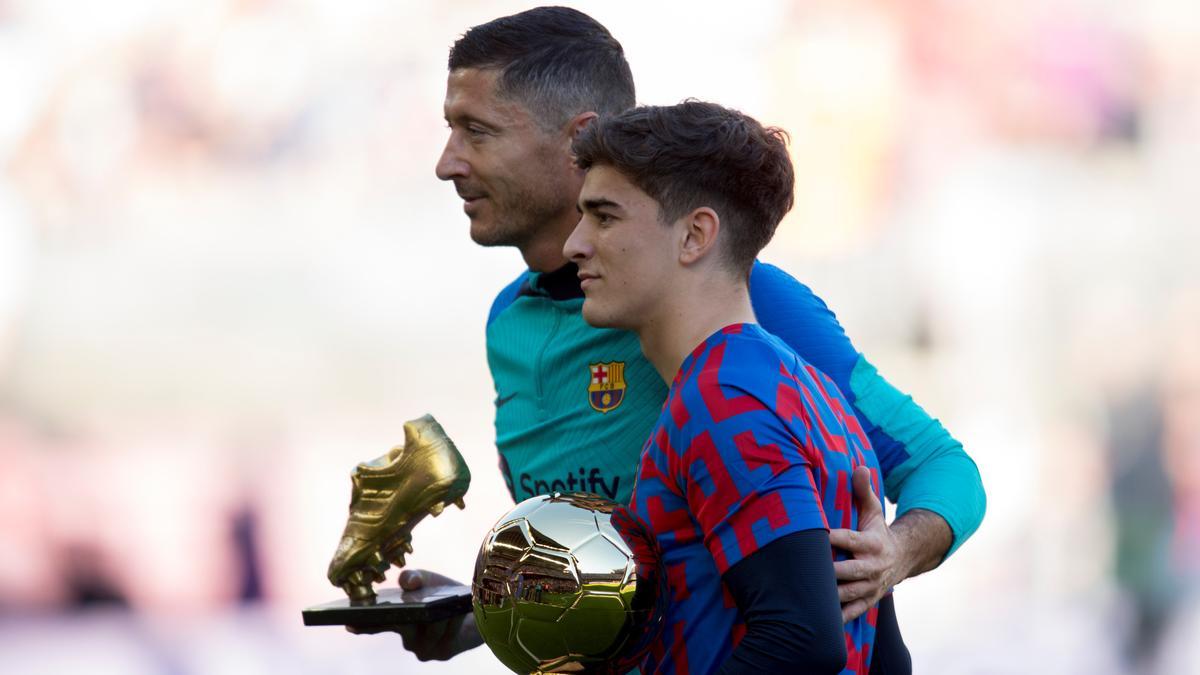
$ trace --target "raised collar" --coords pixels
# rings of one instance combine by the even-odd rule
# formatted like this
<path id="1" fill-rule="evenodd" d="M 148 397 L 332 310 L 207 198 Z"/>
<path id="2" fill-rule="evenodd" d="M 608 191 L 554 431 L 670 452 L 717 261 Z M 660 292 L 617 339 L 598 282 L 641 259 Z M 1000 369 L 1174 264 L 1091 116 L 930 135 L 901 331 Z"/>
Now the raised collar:
<path id="1" fill-rule="evenodd" d="M 575 263 L 569 262 L 561 267 L 550 272 L 531 272 L 521 285 L 518 295 L 536 295 L 545 296 L 557 301 L 584 298 L 578 275 L 578 269 Z"/>

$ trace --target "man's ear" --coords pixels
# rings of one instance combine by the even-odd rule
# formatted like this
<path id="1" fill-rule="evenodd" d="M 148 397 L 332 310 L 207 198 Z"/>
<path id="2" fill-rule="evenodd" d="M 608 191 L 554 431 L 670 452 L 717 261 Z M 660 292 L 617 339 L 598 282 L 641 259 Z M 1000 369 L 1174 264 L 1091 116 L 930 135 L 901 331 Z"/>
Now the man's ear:
<path id="1" fill-rule="evenodd" d="M 708 207 L 701 207 L 694 210 L 682 218 L 682 237 L 679 262 L 684 265 L 690 265 L 702 260 L 705 256 L 715 253 L 716 242 L 721 227 L 718 214 L 712 209 Z"/>
<path id="2" fill-rule="evenodd" d="M 573 155 L 570 150 L 573 140 L 590 124 L 598 118 L 598 113 L 591 111 L 586 111 L 578 114 L 569 120 L 564 128 L 565 134 L 559 137 L 561 142 L 563 142 L 567 151 L 566 155 L 572 168 L 577 176 L 582 177 L 583 173 L 575 164 Z"/>
<path id="3" fill-rule="evenodd" d="M 578 114 L 568 121 L 566 128 L 570 139 L 574 139 L 590 124 L 599 117 L 595 111 L 587 111 Z"/>

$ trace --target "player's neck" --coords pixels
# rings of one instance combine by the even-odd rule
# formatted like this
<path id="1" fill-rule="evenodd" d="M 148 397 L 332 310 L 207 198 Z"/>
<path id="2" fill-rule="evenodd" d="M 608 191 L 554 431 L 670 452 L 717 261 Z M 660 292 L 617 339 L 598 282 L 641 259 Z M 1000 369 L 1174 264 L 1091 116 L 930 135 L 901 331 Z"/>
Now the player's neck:
<path id="1" fill-rule="evenodd" d="M 580 219 L 578 213 L 572 208 L 559 216 L 537 228 L 537 234 L 527 242 L 518 247 L 528 268 L 535 272 L 549 272 L 560 268 L 569 261 L 563 254 L 564 245 Z"/>
<path id="2" fill-rule="evenodd" d="M 659 305 L 661 310 L 635 330 L 639 336 L 643 353 L 654 366 L 664 381 L 670 386 L 686 357 L 707 338 L 722 328 L 736 323 L 752 323 L 756 321 L 746 283 L 731 283 L 720 277 L 716 280 L 704 279 L 689 288 L 686 284 Z"/>

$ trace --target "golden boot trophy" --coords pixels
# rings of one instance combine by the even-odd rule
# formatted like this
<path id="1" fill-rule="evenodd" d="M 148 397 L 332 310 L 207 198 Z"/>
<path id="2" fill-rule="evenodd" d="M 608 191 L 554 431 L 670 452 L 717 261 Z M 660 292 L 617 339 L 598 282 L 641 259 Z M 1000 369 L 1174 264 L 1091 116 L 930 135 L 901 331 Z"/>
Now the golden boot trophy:
<path id="1" fill-rule="evenodd" d="M 371 604 L 377 599 L 372 584 L 383 581 L 385 573 L 391 564 L 404 565 L 404 554 L 412 552 L 411 535 L 414 526 L 428 514 L 438 516 L 449 503 L 464 508 L 463 498 L 470 483 L 470 472 L 460 453 L 439 424 L 431 415 L 404 423 L 405 442 L 376 459 L 358 464 L 352 475 L 352 494 L 347 524 L 327 572 L 330 582 L 344 590 L 353 606 Z"/>

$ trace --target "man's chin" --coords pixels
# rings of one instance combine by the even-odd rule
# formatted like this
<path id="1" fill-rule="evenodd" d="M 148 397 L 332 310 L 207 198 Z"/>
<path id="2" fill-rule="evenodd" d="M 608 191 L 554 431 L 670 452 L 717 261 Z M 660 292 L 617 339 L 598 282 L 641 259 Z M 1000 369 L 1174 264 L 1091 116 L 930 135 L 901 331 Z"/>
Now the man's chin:
<path id="1" fill-rule="evenodd" d="M 489 247 L 502 246 L 514 246 L 518 244 L 514 237 L 508 236 L 492 222 L 477 216 L 470 216 L 470 236 L 473 242 L 481 246 Z"/>
<path id="2" fill-rule="evenodd" d="M 581 312 L 584 319 L 589 325 L 598 328 L 625 328 L 610 312 L 606 312 L 598 306 L 595 300 L 585 298 Z"/>

